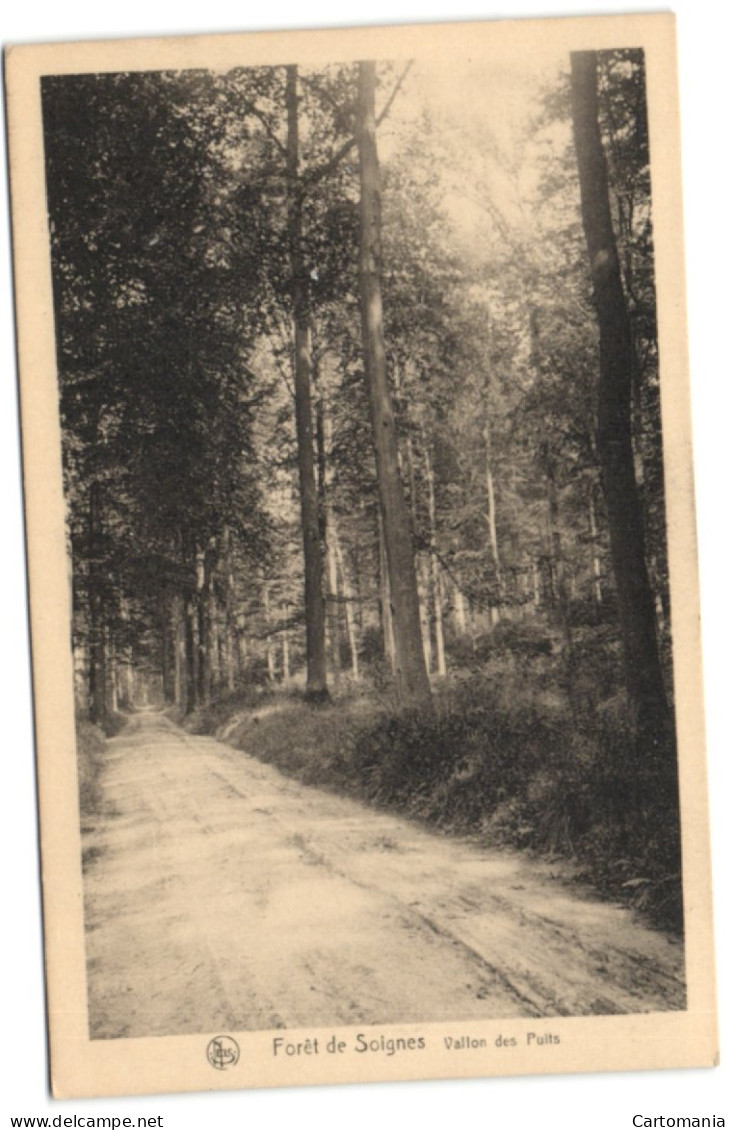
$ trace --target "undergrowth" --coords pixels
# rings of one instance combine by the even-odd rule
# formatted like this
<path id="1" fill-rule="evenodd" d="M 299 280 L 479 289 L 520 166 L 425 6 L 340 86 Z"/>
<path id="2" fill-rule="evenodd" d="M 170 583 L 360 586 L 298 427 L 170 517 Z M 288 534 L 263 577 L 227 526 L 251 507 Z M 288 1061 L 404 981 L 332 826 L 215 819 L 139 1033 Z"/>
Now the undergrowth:
<path id="1" fill-rule="evenodd" d="M 78 781 L 80 812 L 83 820 L 95 817 L 100 810 L 101 798 L 99 779 L 102 768 L 103 756 L 105 745 L 105 736 L 101 728 L 78 718 L 76 729 Z"/>
<path id="2" fill-rule="evenodd" d="M 212 734 L 234 717 L 245 711 L 251 711 L 266 704 L 271 696 L 270 692 L 259 686 L 255 686 L 240 689 L 225 697 L 186 715 L 179 708 L 172 708 L 167 711 L 167 716 L 185 726 L 193 734 Z"/>
<path id="3" fill-rule="evenodd" d="M 574 712 L 558 694 L 539 695 L 539 684 L 525 692 L 517 672 L 511 677 L 473 675 L 437 694 L 434 711 L 386 710 L 375 695 L 347 699 L 323 708 L 312 707 L 295 697 L 275 696 L 252 707 L 243 699 L 221 703 L 191 721 L 198 732 L 217 732 L 229 721 L 227 740 L 303 782 L 335 790 L 419 820 L 448 833 L 474 836 L 487 845 L 510 846 L 573 861 L 578 878 L 644 912 L 650 921 L 663 928 L 681 930 L 681 898 L 677 793 L 673 756 L 648 765 L 638 756 L 623 695 L 613 696 L 595 711 Z"/>
<path id="4" fill-rule="evenodd" d="M 100 814 L 102 803 L 100 784 L 100 776 L 103 768 L 106 738 L 113 737 L 122 730 L 126 723 L 126 717 L 118 713 L 109 713 L 105 721 L 104 728 L 78 716 L 75 729 L 76 736 L 78 785 L 80 812 L 83 822 L 92 820 Z"/>

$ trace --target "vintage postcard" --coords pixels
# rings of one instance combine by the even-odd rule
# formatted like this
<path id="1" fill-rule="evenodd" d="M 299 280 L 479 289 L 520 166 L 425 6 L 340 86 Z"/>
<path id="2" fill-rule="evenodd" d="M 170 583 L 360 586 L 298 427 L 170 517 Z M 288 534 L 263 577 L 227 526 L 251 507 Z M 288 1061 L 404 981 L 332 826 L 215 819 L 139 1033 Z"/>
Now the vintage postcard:
<path id="1" fill-rule="evenodd" d="M 702 1066 L 717 1062 L 695 537 L 685 325 L 674 18 L 655 15 L 25 46 L 7 52 L 6 66 L 53 1094 L 71 1097 L 339 1082 Z"/>

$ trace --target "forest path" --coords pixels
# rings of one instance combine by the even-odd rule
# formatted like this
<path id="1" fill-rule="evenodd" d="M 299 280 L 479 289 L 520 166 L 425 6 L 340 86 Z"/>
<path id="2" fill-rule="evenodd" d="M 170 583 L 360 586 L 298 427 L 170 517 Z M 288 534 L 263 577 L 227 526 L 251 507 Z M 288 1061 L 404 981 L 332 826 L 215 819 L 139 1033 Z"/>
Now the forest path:
<path id="1" fill-rule="evenodd" d="M 102 777 L 103 813 L 83 837 L 91 1036 L 100 1038 L 400 1022 L 641 1012 L 685 1007 L 681 945 L 634 922 L 628 911 L 572 893 L 526 859 L 433 834 L 403 819 L 292 781 L 270 766 L 210 738 L 190 736 L 159 713 L 141 713 L 107 746 Z"/>

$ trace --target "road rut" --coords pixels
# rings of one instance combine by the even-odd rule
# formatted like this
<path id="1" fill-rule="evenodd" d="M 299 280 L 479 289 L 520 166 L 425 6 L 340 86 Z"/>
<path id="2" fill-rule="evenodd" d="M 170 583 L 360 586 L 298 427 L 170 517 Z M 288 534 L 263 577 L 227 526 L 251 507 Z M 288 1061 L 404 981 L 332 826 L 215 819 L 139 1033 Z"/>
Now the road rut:
<path id="1" fill-rule="evenodd" d="M 102 778 L 102 814 L 83 832 L 90 1035 L 97 1039 L 206 1032 L 472 1019 L 631 1013 L 685 1008 L 682 946 L 675 940 L 637 924 L 626 910 L 571 892 L 552 877 L 551 869 L 521 857 L 433 834 L 404 819 L 295 782 L 251 756 L 209 738 L 190 736 L 159 713 L 140 713 L 108 744 Z"/>

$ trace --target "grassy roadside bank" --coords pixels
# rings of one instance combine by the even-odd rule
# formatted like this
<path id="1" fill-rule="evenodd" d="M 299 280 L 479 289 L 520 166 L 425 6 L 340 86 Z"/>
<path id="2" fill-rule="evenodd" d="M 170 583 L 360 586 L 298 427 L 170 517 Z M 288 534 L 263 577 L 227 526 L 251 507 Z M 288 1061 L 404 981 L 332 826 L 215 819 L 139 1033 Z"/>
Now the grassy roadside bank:
<path id="1" fill-rule="evenodd" d="M 112 714 L 105 728 L 77 716 L 75 730 L 76 736 L 78 785 L 80 811 L 83 827 L 87 822 L 92 821 L 103 811 L 102 795 L 100 781 L 105 761 L 106 739 L 114 736 L 122 730 L 126 721 L 125 716 L 120 714 Z"/>
<path id="2" fill-rule="evenodd" d="M 575 719 L 558 695 L 540 696 L 538 689 L 525 692 L 518 682 L 476 676 L 437 691 L 434 712 L 391 709 L 367 688 L 337 697 L 324 707 L 310 707 L 294 693 L 238 694 L 188 718 L 187 728 L 219 737 L 302 782 L 338 792 L 421 821 L 446 834 L 474 836 L 487 846 L 512 847 L 571 862 L 573 873 L 605 895 L 634 907 L 656 926 L 676 931 L 682 929 L 676 799 L 672 781 L 660 770 L 638 763 L 622 700 L 613 698 L 604 708 Z"/>

